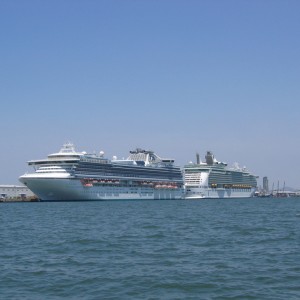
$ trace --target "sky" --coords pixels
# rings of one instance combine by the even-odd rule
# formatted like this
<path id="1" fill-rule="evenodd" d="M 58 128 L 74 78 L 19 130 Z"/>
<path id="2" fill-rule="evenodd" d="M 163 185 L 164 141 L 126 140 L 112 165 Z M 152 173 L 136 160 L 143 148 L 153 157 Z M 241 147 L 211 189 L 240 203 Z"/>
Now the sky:
<path id="1" fill-rule="evenodd" d="M 39 159 L 58 151 L 64 143 L 70 141 L 74 143 L 78 151 L 97 152 L 103 150 L 108 159 L 115 155 L 119 158 L 127 157 L 129 152 L 137 147 L 154 150 L 161 157 L 174 158 L 177 164 L 181 166 L 195 160 L 196 151 L 203 160 L 207 150 L 212 150 L 217 159 L 231 165 L 236 162 L 258 176 L 258 184 L 262 186 L 262 177 L 268 176 L 270 185 L 277 184 L 300 188 L 300 19 L 300 1 L 296 0 L 135 0 L 0 0 L 0 91 L 1 111 L 0 184 L 19 184 L 18 177 L 30 170 L 26 162 L 32 159 Z"/>

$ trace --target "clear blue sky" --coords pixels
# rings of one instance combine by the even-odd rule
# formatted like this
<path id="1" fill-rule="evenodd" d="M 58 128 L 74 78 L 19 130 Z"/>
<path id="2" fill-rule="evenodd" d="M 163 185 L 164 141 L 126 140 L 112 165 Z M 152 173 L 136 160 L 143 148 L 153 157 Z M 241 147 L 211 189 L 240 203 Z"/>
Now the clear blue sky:
<path id="1" fill-rule="evenodd" d="M 205 150 L 212 150 L 218 159 L 230 164 L 238 162 L 260 177 L 268 176 L 270 183 L 279 181 L 293 187 L 300 188 L 300 20 L 300 1 L 296 0 L 214 0 L 210 1 L 144 0 L 112 0 L 102 1 L 50 0 L 46 1 L 0 0 L 0 88 L 1 110 L 0 184 L 17 184 L 19 176 L 28 170 L 26 160 L 43 158 L 59 149 L 64 142 L 72 141 L 80 151 L 95 151 L 104 150 L 108 159 L 117 154 L 118 158 L 127 157 L 128 151 L 136 147 L 150 148 L 163 157 L 173 157 L 180 166 L 194 159 L 197 150 L 204 159 Z"/>

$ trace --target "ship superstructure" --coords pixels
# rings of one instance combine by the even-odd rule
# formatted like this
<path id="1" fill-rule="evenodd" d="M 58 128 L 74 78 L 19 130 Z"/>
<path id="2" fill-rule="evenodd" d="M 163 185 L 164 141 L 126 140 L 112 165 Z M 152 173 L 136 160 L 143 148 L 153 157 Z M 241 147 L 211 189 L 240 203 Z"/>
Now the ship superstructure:
<path id="1" fill-rule="evenodd" d="M 189 199 L 216 198 L 239 198 L 252 197 L 257 187 L 257 176 L 251 174 L 244 168 L 240 168 L 237 164 L 232 168 L 228 168 L 226 163 L 217 161 L 211 151 L 208 151 L 205 157 L 205 162 L 201 162 L 198 154 L 197 153 L 196 163 L 191 163 L 184 166 L 184 174 L 186 194 L 184 198 Z"/>
<path id="2" fill-rule="evenodd" d="M 115 156 L 112 161 L 104 157 L 104 153 L 94 154 L 88 154 L 85 152 L 76 152 L 73 145 L 67 142 L 58 153 L 50 154 L 47 159 L 29 161 L 28 164 L 34 168 L 36 172 L 22 175 L 19 180 L 37 195 L 42 200 L 49 200 L 62 201 L 71 200 L 99 200 L 130 199 L 181 199 L 184 195 L 184 186 L 182 173 L 179 167 L 174 165 L 174 160 L 170 159 L 163 159 L 158 156 L 152 151 L 138 149 L 131 151 L 127 159 L 118 160 Z"/>

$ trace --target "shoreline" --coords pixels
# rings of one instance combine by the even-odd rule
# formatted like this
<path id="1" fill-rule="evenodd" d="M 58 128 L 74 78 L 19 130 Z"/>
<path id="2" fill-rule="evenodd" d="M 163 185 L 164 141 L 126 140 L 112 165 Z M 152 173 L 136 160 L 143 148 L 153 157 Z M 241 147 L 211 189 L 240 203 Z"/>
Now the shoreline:
<path id="1" fill-rule="evenodd" d="M 0 202 L 6 203 L 21 202 L 39 202 L 40 200 L 38 198 L 34 197 L 23 198 L 17 197 L 13 197 L 9 198 L 4 198 L 0 199 Z"/>

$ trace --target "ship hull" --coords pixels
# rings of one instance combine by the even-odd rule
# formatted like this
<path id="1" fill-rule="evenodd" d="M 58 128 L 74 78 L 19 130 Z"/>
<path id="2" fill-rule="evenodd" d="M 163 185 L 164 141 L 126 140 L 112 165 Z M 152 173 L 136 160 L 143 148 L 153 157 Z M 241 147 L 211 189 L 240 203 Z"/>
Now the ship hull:
<path id="1" fill-rule="evenodd" d="M 214 189 L 206 188 L 208 189 L 198 188 L 193 188 L 189 190 L 191 191 L 186 193 L 185 198 L 186 199 L 210 199 L 231 198 L 248 198 L 253 197 L 256 190 L 256 188 L 247 189 L 243 190 L 235 189 Z"/>
<path id="2" fill-rule="evenodd" d="M 26 185 L 41 201 L 79 201 L 90 200 L 88 201 L 97 200 L 175 200 L 184 198 L 184 193 L 182 188 L 175 189 L 161 189 L 138 187 L 128 187 L 92 186 L 84 186 L 79 178 L 22 178 L 21 176 L 20 181 Z"/>

